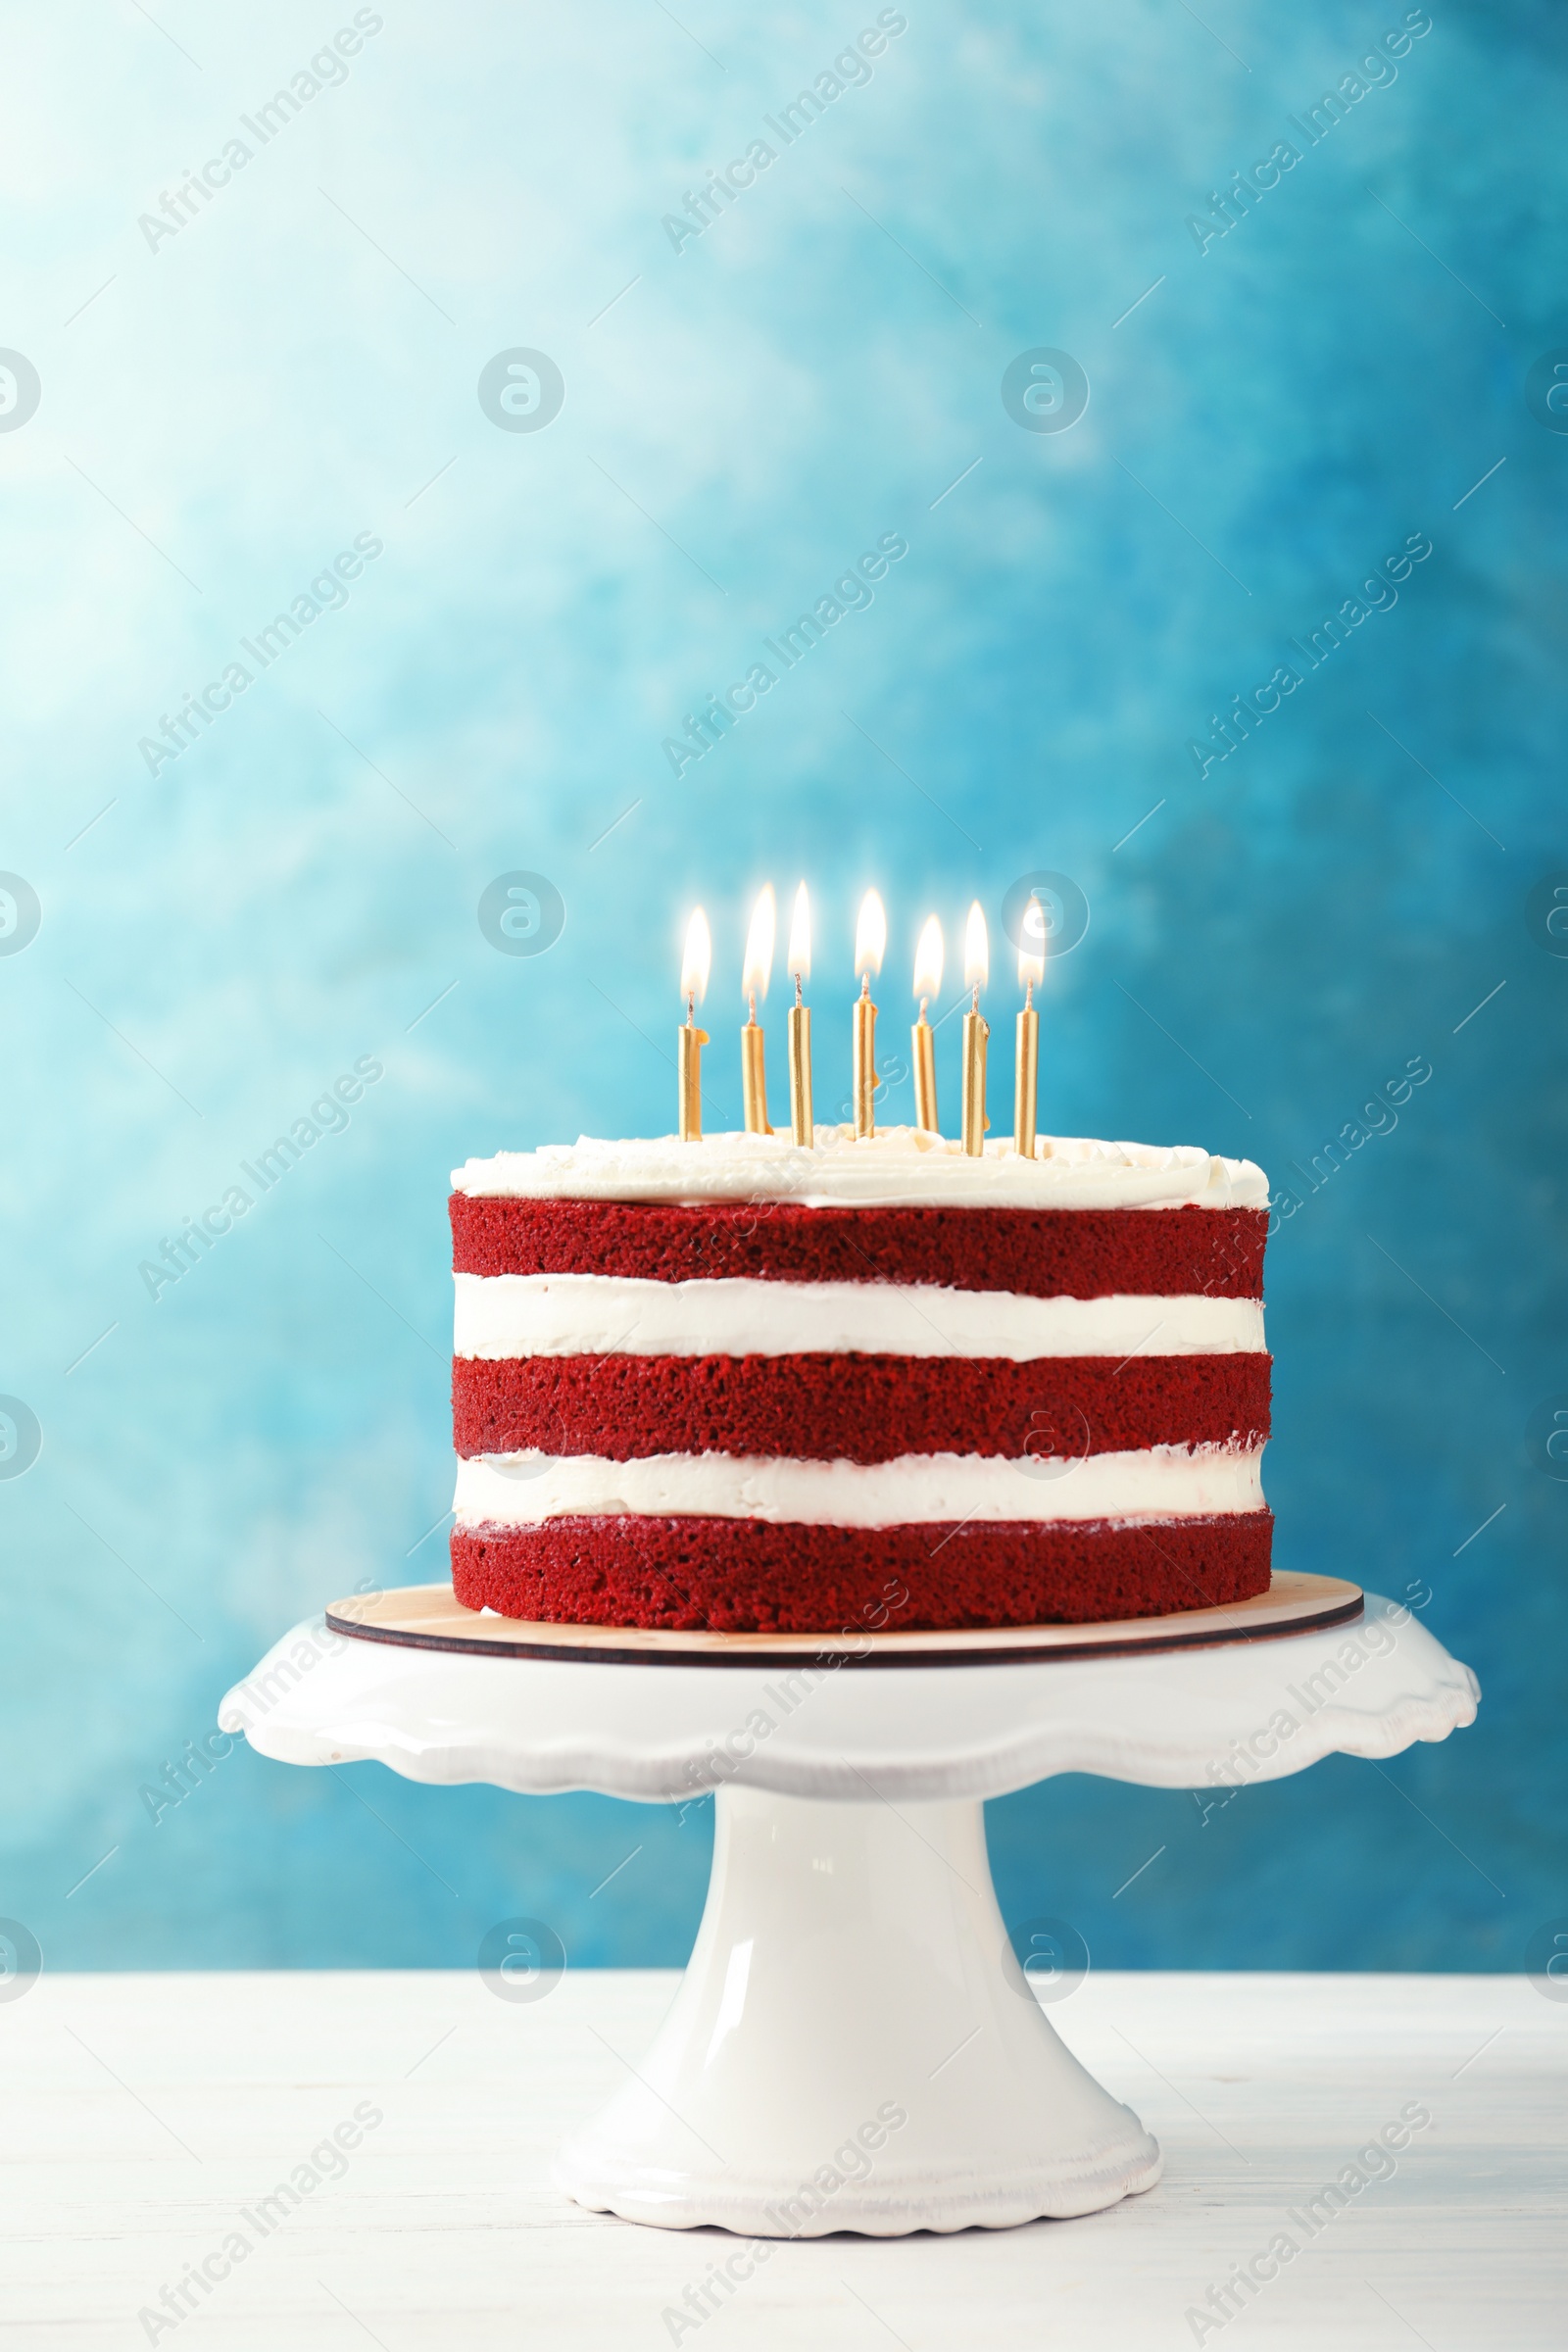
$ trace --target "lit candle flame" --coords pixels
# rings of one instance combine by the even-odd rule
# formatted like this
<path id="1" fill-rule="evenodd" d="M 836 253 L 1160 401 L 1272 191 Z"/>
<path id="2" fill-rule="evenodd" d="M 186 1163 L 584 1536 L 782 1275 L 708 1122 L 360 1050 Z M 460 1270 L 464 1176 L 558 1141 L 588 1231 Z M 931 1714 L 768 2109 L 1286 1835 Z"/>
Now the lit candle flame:
<path id="1" fill-rule="evenodd" d="M 775 945 L 776 909 L 773 888 L 770 883 L 764 886 L 756 903 L 747 938 L 743 966 L 742 984 L 743 994 L 754 1006 L 757 997 L 765 997 L 770 979 Z"/>
<path id="2" fill-rule="evenodd" d="M 977 901 L 971 905 L 967 919 L 965 941 L 964 983 L 972 990 L 978 991 L 987 985 L 989 974 L 989 949 L 987 925 L 981 904 Z"/>
<path id="3" fill-rule="evenodd" d="M 944 941 L 939 919 L 933 914 L 926 921 L 919 936 L 914 962 L 913 993 L 922 1004 L 940 995 L 944 962 Z"/>
<path id="4" fill-rule="evenodd" d="M 693 912 L 688 927 L 682 963 L 680 987 L 682 998 L 690 1004 L 700 1003 L 706 996 L 711 966 L 711 941 L 706 913 L 699 906 Z"/>
<path id="5" fill-rule="evenodd" d="M 1045 911 L 1037 896 L 1032 894 L 1020 924 L 1018 952 L 1018 983 L 1027 990 L 1043 982 L 1046 967 L 1047 930 Z"/>
<path id="6" fill-rule="evenodd" d="M 882 902 L 876 890 L 868 890 L 862 900 L 858 919 L 855 954 L 855 969 L 858 976 L 879 974 L 887 944 L 887 921 Z"/>
<path id="7" fill-rule="evenodd" d="M 802 984 L 810 977 L 810 914 L 807 885 L 802 881 L 798 887 L 793 907 L 787 954 L 789 974 Z"/>

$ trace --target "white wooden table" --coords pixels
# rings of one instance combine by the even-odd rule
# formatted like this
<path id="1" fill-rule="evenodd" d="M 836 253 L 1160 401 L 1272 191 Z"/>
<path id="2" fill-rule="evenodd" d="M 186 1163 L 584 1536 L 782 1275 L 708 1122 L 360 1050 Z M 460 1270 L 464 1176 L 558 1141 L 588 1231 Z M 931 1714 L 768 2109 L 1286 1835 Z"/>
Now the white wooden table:
<path id="1" fill-rule="evenodd" d="M 1218 2341 L 1366 2352 L 1508 2352 L 1568 2342 L 1568 2236 L 1563 2139 L 1568 2111 L 1568 2012 L 1517 1978 L 1094 1974 L 1051 2014 L 1069 2046 L 1155 2132 L 1167 2158 L 1160 2185 L 1091 2218 L 940 2237 L 775 2242 L 753 2277 L 702 2293 L 703 2282 L 745 2244 L 716 2230 L 662 2232 L 582 2212 L 547 2183 L 553 2143 L 609 2095 L 649 2041 L 678 1980 L 671 1974 L 569 1972 L 543 2001 L 505 2003 L 472 1972 L 48 1977 L 0 2009 L 5 2220 L 0 2345 L 75 2352 L 156 2343 L 237 2352 L 517 2352 L 520 2346 L 763 2348 L 1151 2352 Z M 1334 2209 L 1321 2193 L 1409 2105 L 1431 2115 L 1382 2177 Z M 1301 2249 L 1221 2322 L 1206 2297 L 1284 2231 Z M 203 2261 L 228 2270 L 175 2326 L 137 2318 Z M 320 2184 L 258 2211 L 343 2126 L 352 2150 L 318 2157 Z"/>

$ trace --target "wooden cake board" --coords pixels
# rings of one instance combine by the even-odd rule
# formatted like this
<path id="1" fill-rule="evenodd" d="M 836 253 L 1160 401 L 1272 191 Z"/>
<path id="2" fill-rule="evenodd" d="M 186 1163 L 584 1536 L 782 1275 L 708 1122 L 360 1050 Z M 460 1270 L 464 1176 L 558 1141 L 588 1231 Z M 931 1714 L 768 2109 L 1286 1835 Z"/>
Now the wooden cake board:
<path id="1" fill-rule="evenodd" d="M 871 1632 L 858 1627 L 820 1633 L 736 1633 L 527 1622 L 468 1609 L 458 1601 L 449 1583 L 396 1589 L 334 1600 L 325 1611 L 327 1627 L 345 1636 L 414 1647 L 506 1657 L 624 1664 L 759 1665 L 833 1664 L 930 1666 L 1112 1656 L 1267 1640 L 1350 1622 L 1363 1614 L 1363 1590 L 1345 1579 L 1277 1570 L 1266 1592 L 1246 1601 L 1148 1618 L 1086 1624 L 1044 1624 L 1014 1628 Z"/>

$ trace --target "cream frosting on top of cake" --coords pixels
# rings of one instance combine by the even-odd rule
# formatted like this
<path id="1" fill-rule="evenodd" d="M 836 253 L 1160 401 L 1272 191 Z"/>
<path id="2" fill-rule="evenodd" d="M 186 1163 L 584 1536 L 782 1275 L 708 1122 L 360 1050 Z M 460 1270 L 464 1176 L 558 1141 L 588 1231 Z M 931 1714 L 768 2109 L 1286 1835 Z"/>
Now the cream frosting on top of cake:
<path id="1" fill-rule="evenodd" d="M 804 1205 L 885 1205 L 1063 1208 L 1266 1207 L 1268 1180 L 1253 1162 L 1217 1156 L 1192 1146 L 1160 1147 L 1071 1138 L 1040 1138 L 1034 1159 L 1020 1156 L 1009 1140 L 989 1141 L 982 1157 L 967 1156 L 959 1142 L 906 1126 L 880 1129 L 871 1138 L 857 1138 L 849 1126 L 817 1126 L 814 1149 L 796 1148 L 787 1134 L 717 1133 L 691 1144 L 673 1136 L 617 1141 L 583 1137 L 575 1144 L 470 1159 L 452 1174 L 455 1190 L 473 1196 L 682 1203 L 792 1200 Z"/>

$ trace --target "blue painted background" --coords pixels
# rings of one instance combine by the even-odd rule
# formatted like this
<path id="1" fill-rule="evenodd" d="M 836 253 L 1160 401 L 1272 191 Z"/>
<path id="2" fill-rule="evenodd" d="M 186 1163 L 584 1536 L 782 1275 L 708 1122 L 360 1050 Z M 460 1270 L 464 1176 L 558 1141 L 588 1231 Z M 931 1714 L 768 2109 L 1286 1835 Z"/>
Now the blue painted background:
<path id="1" fill-rule="evenodd" d="M 386 6 L 263 142 L 241 127 L 354 14 L 164 3 L 94 20 L 12 19 L 1 168 L 12 219 L 0 341 L 38 370 L 37 412 L 0 434 L 6 543 L 0 863 L 38 894 L 38 935 L 0 959 L 5 1261 L 0 1387 L 38 1416 L 42 1453 L 0 1487 L 5 1661 L 3 1901 L 60 1967 L 468 1962 L 493 1920 L 543 1916 L 581 1963 L 683 1959 L 706 1882 L 708 1813 L 416 1788 L 369 1765 L 330 1777 L 235 1754 L 155 1825 L 142 1794 L 276 1633 L 337 1592 L 439 1574 L 449 1492 L 447 1172 L 470 1152 L 670 1126 L 678 933 L 697 895 L 715 924 L 712 1092 L 738 1119 L 739 947 L 757 883 L 813 884 L 820 1094 L 847 1087 L 852 912 L 874 881 L 893 918 L 884 1001 L 897 1023 L 916 925 L 1048 866 L 1088 894 L 1090 934 L 1049 977 L 1042 1085 L 1049 1125 L 1246 1152 L 1300 1196 L 1268 1259 L 1278 1415 L 1266 1472 L 1284 1564 L 1349 1572 L 1413 1602 L 1486 1688 L 1476 1728 L 1377 1769 L 1340 1759 L 1204 1816 L 1194 1797 L 1065 1780 L 992 1808 L 1004 1908 L 1069 1916 L 1102 1963 L 1505 1969 L 1567 1899 L 1561 1839 L 1564 1487 L 1526 1444 L 1531 1413 L 1568 1384 L 1563 1336 L 1563 961 L 1529 895 L 1568 861 L 1561 781 L 1567 439 L 1530 413 L 1527 370 L 1568 336 L 1558 232 L 1568 34 L 1550 7 L 1435 0 L 1429 31 L 1312 146 L 1290 125 L 1406 12 L 1328 1 L 1293 17 L 1240 0 L 906 9 L 906 26 L 699 237 L 662 226 L 877 11 Z M 884 532 L 909 553 L 718 746 L 674 775 L 662 742 Z M 198 1264 L 152 1298 L 138 1268 L 362 1056 L 384 1073 Z M 1188 747 L 1413 533 L 1433 552 L 1237 751 L 1202 771 Z M 564 935 L 537 958 L 498 955 L 475 919 L 485 885 L 514 867 L 543 871 L 564 898 Z M 1070 430 L 1022 430 L 1000 397 L 1007 364 L 1040 345 L 1071 353 L 1092 394 Z M 485 363 L 514 346 L 547 352 L 566 388 L 548 429 L 499 430 L 475 394 Z M 239 649 L 363 535 L 381 548 L 264 671 Z M 1413 1056 L 1432 1077 L 1315 1192 L 1298 1174 Z M 1202 251 L 1187 218 L 1285 140 L 1300 159 Z M 255 675 L 175 759 L 137 748 L 235 660 Z M 165 235 L 161 201 L 237 136 L 252 153 Z"/>

